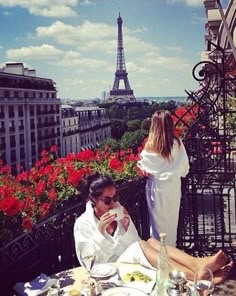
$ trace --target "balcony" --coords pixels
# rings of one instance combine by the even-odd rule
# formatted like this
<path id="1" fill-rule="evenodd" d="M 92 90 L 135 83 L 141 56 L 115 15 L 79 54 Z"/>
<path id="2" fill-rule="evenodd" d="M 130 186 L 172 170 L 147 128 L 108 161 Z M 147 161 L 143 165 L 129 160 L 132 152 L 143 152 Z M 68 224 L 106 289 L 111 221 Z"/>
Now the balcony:
<path id="1" fill-rule="evenodd" d="M 76 218 L 84 212 L 85 208 L 85 203 L 81 196 L 74 195 L 71 199 L 60 204 L 52 214 L 38 223 L 31 232 L 23 233 L 11 241 L 5 244 L 0 247 L 0 275 L 3 280 L 1 286 L 1 290 L 4 296 L 13 296 L 11 288 L 16 281 L 28 281 L 37 276 L 42 272 L 49 275 L 53 274 L 62 270 L 66 270 L 79 265 L 74 248 L 73 227 Z M 150 237 L 149 226 L 149 221 L 145 196 L 145 188 L 146 178 L 139 179 L 141 180 L 130 182 L 126 181 L 118 183 L 118 200 L 126 207 L 132 218 L 141 238 L 145 240 Z M 232 287 L 225 285 L 220 285 L 217 289 L 214 295 L 221 295 L 216 292 L 223 292 L 232 291 Z M 234 284 L 236 279 L 234 273 L 230 278 L 230 283 Z"/>

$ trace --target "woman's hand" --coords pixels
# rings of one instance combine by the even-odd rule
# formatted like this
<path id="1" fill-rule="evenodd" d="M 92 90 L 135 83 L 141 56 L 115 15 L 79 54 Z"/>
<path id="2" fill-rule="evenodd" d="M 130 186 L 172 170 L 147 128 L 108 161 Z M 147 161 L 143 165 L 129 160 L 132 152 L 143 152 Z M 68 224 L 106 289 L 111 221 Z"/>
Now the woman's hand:
<path id="1" fill-rule="evenodd" d="M 129 224 L 130 220 L 130 217 L 126 209 L 123 207 L 123 212 L 124 216 L 120 221 L 123 226 L 126 232 L 128 229 Z"/>
<path id="2" fill-rule="evenodd" d="M 100 220 L 98 224 L 98 230 L 103 234 L 104 234 L 108 226 L 115 220 L 116 216 L 116 214 L 111 214 L 109 211 L 107 212 L 100 217 Z"/>

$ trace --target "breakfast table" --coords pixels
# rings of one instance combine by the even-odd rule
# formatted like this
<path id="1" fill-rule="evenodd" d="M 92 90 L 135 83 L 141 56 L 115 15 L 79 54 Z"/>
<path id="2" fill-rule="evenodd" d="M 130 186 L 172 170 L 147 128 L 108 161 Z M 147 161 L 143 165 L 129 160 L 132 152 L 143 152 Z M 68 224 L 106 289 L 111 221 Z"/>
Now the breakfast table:
<path id="1" fill-rule="evenodd" d="M 50 278 L 57 279 L 60 290 L 58 295 L 69 296 L 81 296 L 100 295 L 105 296 L 118 295 L 122 296 L 123 295 L 136 296 L 155 295 L 155 279 L 156 271 L 142 266 L 140 264 L 118 263 L 108 263 L 104 264 L 99 264 L 94 266 L 91 272 L 90 282 L 94 282 L 96 287 L 96 292 L 91 291 L 91 285 L 89 288 L 88 279 L 88 273 L 84 267 L 77 267 L 69 270 L 63 271 L 51 276 Z M 50 290 L 44 294 L 46 295 L 50 295 Z"/>

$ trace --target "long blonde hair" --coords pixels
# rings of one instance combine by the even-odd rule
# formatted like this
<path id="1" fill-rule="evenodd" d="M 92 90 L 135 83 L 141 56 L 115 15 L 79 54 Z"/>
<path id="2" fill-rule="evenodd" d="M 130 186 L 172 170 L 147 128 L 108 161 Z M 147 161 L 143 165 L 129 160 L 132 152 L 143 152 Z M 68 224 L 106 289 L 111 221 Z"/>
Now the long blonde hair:
<path id="1" fill-rule="evenodd" d="M 170 160 L 171 158 L 171 151 L 174 143 L 174 139 L 176 139 L 179 145 L 181 144 L 179 138 L 177 138 L 174 134 L 174 123 L 172 118 L 169 112 L 164 110 L 160 110 L 155 112 L 152 117 L 151 124 L 147 141 L 145 145 L 145 149 L 156 153 L 161 155 L 164 159 Z"/>

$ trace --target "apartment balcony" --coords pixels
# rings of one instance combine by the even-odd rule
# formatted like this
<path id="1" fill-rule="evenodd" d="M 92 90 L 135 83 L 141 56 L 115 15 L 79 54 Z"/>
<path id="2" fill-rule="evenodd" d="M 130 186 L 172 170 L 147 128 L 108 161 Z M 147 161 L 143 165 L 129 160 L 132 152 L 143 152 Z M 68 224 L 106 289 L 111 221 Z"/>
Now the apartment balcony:
<path id="1" fill-rule="evenodd" d="M 74 248 L 73 227 L 76 218 L 82 214 L 85 209 L 85 202 L 81 195 L 75 195 L 69 200 L 59 204 L 52 214 L 39 221 L 32 231 L 20 234 L 9 242 L 0 245 L 0 274 L 2 281 L 1 286 L 1 290 L 4 296 L 13 296 L 11 288 L 15 282 L 22 281 L 29 281 L 36 277 L 42 272 L 48 275 L 64 270 L 70 269 L 79 265 Z M 142 178 L 135 181 L 124 181 L 117 184 L 117 190 L 120 203 L 126 207 L 138 231 L 141 238 L 145 240 L 150 237 L 150 231 L 149 220 L 145 195 L 145 187 L 146 179 Z M 227 286 L 227 283 L 218 287 L 214 295 L 221 295 L 219 292 L 235 291 L 235 286 Z M 236 278 L 233 272 L 230 278 L 231 285 L 235 282 Z M 202 246 L 206 252 L 208 246 Z"/>
<path id="2" fill-rule="evenodd" d="M 53 126 L 58 125 L 58 122 L 56 121 L 51 121 L 49 122 L 42 122 L 37 124 L 37 128 L 43 128 L 52 126 L 55 127 Z"/>
<path id="3" fill-rule="evenodd" d="M 40 135 L 42 136 L 38 136 L 38 140 L 41 141 L 47 140 L 52 138 L 56 138 L 60 136 L 60 133 L 51 133 L 53 134 L 42 135 L 44 136 Z"/>

